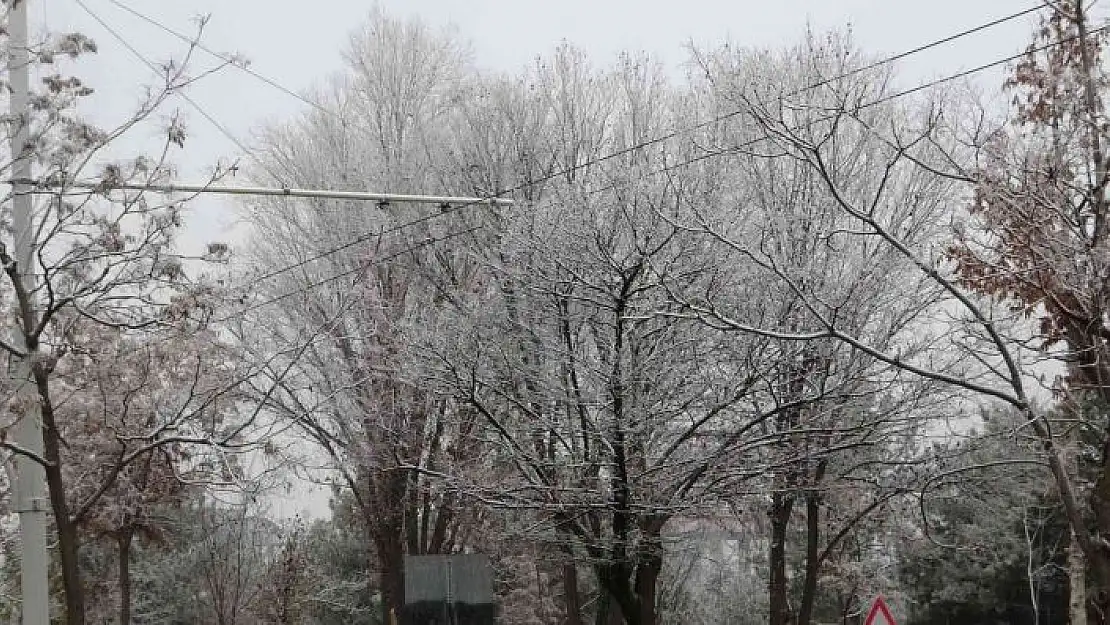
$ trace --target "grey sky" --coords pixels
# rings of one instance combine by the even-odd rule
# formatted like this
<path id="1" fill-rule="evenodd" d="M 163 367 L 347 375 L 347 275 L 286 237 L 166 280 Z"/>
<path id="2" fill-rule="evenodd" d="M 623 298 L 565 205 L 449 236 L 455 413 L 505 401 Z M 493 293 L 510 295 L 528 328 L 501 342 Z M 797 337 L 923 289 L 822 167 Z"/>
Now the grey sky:
<path id="1" fill-rule="evenodd" d="M 715 44 L 728 40 L 742 45 L 771 46 L 797 41 L 808 21 L 820 30 L 851 25 L 862 47 L 879 55 L 897 52 L 1032 5 L 1034 0 L 936 0 L 929 2 L 898 0 L 669 0 L 386 0 L 380 4 L 393 15 L 417 14 L 433 25 L 453 25 L 473 43 L 477 65 L 512 72 L 565 39 L 585 49 L 598 64 L 606 64 L 621 50 L 644 50 L 657 56 L 677 75 L 686 55 L 684 43 Z M 364 0 L 321 0 L 311 3 L 276 0 L 120 0 L 180 31 L 192 31 L 191 17 L 205 12 L 212 16 L 204 42 L 217 51 L 239 52 L 251 60 L 253 68 L 298 92 L 320 82 L 324 76 L 341 69 L 340 51 L 349 33 L 369 11 Z M 99 91 L 91 113 L 110 120 L 134 102 L 142 84 L 150 81 L 151 73 L 71 0 L 32 0 L 37 22 L 46 21 L 53 30 L 80 28 L 101 43 L 100 55 L 81 64 L 80 74 Z M 305 105 L 236 70 L 229 69 L 192 89 L 192 97 L 244 141 L 262 123 L 294 116 Z M 1029 39 L 1030 21 L 1016 21 L 902 62 L 901 74 L 907 83 L 950 73 L 1013 53 Z M 161 60 L 180 55 L 182 44 L 104 0 L 84 1 L 150 59 Z M 190 163 L 199 166 L 240 151 L 180 100 L 190 119 Z"/>
<path id="2" fill-rule="evenodd" d="M 1033 5 L 1036 0 L 619 0 L 383 0 L 380 4 L 392 16 L 418 15 L 434 26 L 453 26 L 472 43 L 477 66 L 513 72 L 565 40 L 587 51 L 595 64 L 606 65 L 622 50 L 647 51 L 662 61 L 678 78 L 688 40 L 707 47 L 728 41 L 745 46 L 782 46 L 798 40 L 809 22 L 818 31 L 851 25 L 860 46 L 877 56 L 897 53 Z M 308 89 L 342 68 L 340 53 L 350 33 L 372 8 L 366 0 L 318 0 L 312 3 L 283 0 L 119 0 L 177 30 L 192 33 L 194 15 L 212 14 L 203 42 L 219 52 L 237 52 L 250 59 L 252 68 L 297 92 Z M 54 31 L 79 29 L 99 41 L 101 53 L 81 63 L 77 73 L 98 92 L 84 112 L 102 122 L 119 121 L 138 99 L 142 86 L 152 81 L 152 73 L 70 0 L 32 0 L 32 19 Z M 306 105 L 231 67 L 191 89 L 190 97 L 247 144 L 260 125 L 293 117 Z M 1014 54 L 1029 41 L 1032 20 L 1022 18 L 900 63 L 900 85 L 908 86 Z M 172 103 L 188 116 L 189 138 L 181 165 L 183 182 L 195 181 L 218 159 L 240 157 L 242 152 L 179 98 Z M 160 61 L 181 55 L 183 44 L 114 6 L 109 0 L 84 0 L 87 5 L 151 60 Z M 220 237 L 233 220 L 234 209 L 228 200 L 208 197 L 194 205 L 190 238 L 195 242 Z M 157 147 L 154 127 L 142 130 L 118 148 L 124 153 Z M 997 71 L 979 78 L 983 86 L 996 86 L 1002 74 Z M 197 60 L 206 66 L 213 60 L 198 52 Z"/>

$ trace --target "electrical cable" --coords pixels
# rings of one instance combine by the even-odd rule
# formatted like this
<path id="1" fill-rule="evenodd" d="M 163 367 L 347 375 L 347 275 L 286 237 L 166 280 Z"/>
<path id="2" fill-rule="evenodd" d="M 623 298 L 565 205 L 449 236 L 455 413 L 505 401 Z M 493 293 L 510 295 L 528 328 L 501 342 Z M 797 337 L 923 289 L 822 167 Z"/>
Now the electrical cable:
<path id="1" fill-rule="evenodd" d="M 857 110 L 873 107 L 902 97 L 1008 63 L 1021 57 L 1078 39 L 1078 35 L 1032 48 L 1021 53 L 1013 55 L 885 96 L 858 106 Z M 365 241 L 375 236 L 397 231 L 442 215 L 443 212 L 424 216 L 377 233 L 369 233 L 354 241 L 325 251 L 292 265 L 274 270 L 255 278 L 256 282 L 297 268 Z M 672 166 L 647 174 L 655 175 L 686 166 L 707 159 L 733 153 L 765 140 L 764 136 L 730 148 L 697 156 Z M 254 309 L 302 293 L 318 286 L 361 270 L 357 268 L 309 284 L 297 290 L 262 302 L 250 308 Z M 432 243 L 477 231 L 483 228 L 482 224 L 440 239 L 428 241 Z M 1110 29 L 1110 25 L 1088 31 L 1088 37 Z M 413 250 L 404 250 L 380 260 L 389 260 Z M 613 185 L 591 190 L 587 194 L 595 193 L 611 189 Z M 814 121 L 831 121 L 836 115 L 829 115 Z M 459 209 L 477 204 L 472 202 L 451 209 Z M 235 313 L 222 320 L 233 318 L 240 313 Z M 503 195 L 506 191 L 491 197 Z"/>
<path id="2" fill-rule="evenodd" d="M 544 182 L 572 173 L 731 118 L 743 113 L 746 109 L 738 109 L 690 126 L 672 131 L 636 144 L 560 170 L 531 181 L 518 184 L 484 198 L 483 202 L 505 196 Z M 907 57 L 1026 15 L 1044 7 L 1038 5 L 959 32 L 838 75 L 805 86 L 782 96 L 783 99 L 809 91 Z M 482 202 L 468 202 L 451 206 L 380 232 L 366 232 L 359 235 L 352 241 L 324 251 L 295 263 L 252 277 L 252 281 L 266 280 L 299 268 L 309 263 L 350 248 L 374 237 L 407 228 L 451 213 L 482 204 Z M 1025 55 L 1028 51 L 897 93 L 874 102 L 866 103 L 858 108 L 872 106 L 1009 62 Z M 671 171 L 710 158 L 741 149 L 748 145 L 740 145 L 725 151 L 714 151 L 654 172 L 650 175 Z M 586 192 L 591 194 L 610 189 L 610 185 Z M 1067 42 L 1063 40 L 1049 45 Z"/>
<path id="3" fill-rule="evenodd" d="M 857 111 L 882 104 L 928 89 L 1015 61 L 1030 54 L 1042 51 L 1078 39 L 1078 34 L 1070 37 L 1038 46 L 1029 48 L 1022 52 L 927 82 L 859 105 Z M 695 163 L 712 158 L 737 153 L 746 148 L 766 140 L 766 137 L 759 137 L 725 149 L 708 151 L 704 154 L 649 172 L 645 176 L 652 176 L 670 172 Z M 584 193 L 590 195 L 613 189 L 615 185 L 609 185 L 590 190 Z M 1110 30 L 1110 24 L 1087 32 L 1088 37 Z M 838 114 L 831 114 L 813 120 L 814 124 L 833 120 Z"/>
<path id="4" fill-rule="evenodd" d="M 228 63 L 260 81 L 310 106 L 323 113 L 342 119 L 338 114 L 324 106 L 288 88 L 274 80 L 246 66 L 242 61 L 230 55 L 217 52 L 200 42 L 117 0 L 107 0 L 112 4 L 142 20 L 181 40 L 189 45 L 193 45 L 215 58 Z"/>
<path id="5" fill-rule="evenodd" d="M 279 184 L 285 186 L 283 180 L 264 162 L 248 148 L 225 126 L 206 111 L 185 92 L 177 92 L 181 97 L 222 134 L 243 152 L 246 156 L 254 161 Z M 96 13 L 82 0 L 73 1 L 97 22 L 114 38 L 141 62 L 147 66 L 155 75 L 160 77 L 164 74 L 155 63 L 151 61 L 136 48 L 114 28 Z"/>
<path id="6" fill-rule="evenodd" d="M 361 265 L 354 268 L 311 282 L 292 291 L 286 292 L 246 306 L 220 316 L 205 320 L 206 325 L 214 325 L 221 324 L 251 312 L 289 298 L 304 294 L 312 290 L 345 277 L 358 274 L 367 270 L 370 265 Z M 426 247 L 480 230 L 483 226 L 476 226 L 464 230 L 452 232 L 436 237 L 429 237 L 405 248 L 373 260 L 374 265 L 387 262 Z M 152 339 L 149 344 L 161 343 L 177 338 L 177 334 L 169 334 L 161 337 Z M 361 275 L 355 282 L 361 282 Z"/>
<path id="7" fill-rule="evenodd" d="M 738 109 L 696 124 L 675 130 L 546 175 L 538 179 L 519 184 L 483 198 L 481 202 L 469 202 L 443 208 L 440 212 L 428 214 L 380 231 L 363 233 L 351 241 L 329 249 L 297 262 L 252 277 L 252 283 L 268 279 L 296 269 L 374 238 L 402 230 L 481 203 L 519 191 L 543 182 L 567 175 L 743 114 L 747 109 Z M 1029 14 L 1042 8 L 1035 6 L 959 32 L 838 75 L 815 82 L 783 95 L 781 99 L 800 94 L 893 62 Z M 1046 44 L 947 76 L 859 105 L 856 110 L 872 107 L 1007 63 L 1022 57 L 1079 38 L 1075 36 Z M 296 290 L 259 302 L 213 321 L 223 322 L 251 311 L 299 294 L 362 270 L 361 267 L 318 280 Z M 654 172 L 650 175 L 671 171 L 707 159 L 738 151 L 766 139 L 761 137 L 727 149 L 710 152 Z M 484 226 L 478 226 L 436 239 L 431 239 L 376 261 L 384 262 L 433 243 L 476 231 Z M 142 58 L 125 40 L 87 8 L 81 0 L 74 0 L 134 53 Z M 1105 31 L 1109 25 L 1088 32 L 1088 36 Z M 590 194 L 610 189 L 610 185 L 586 192 Z M 142 59 L 157 72 L 156 66 Z M 830 114 L 824 121 L 834 119 Z"/>
<path id="8" fill-rule="evenodd" d="M 317 280 L 290 292 L 284 293 L 250 305 L 221 317 L 209 321 L 209 323 L 222 323 L 247 313 L 294 296 L 302 294 L 336 280 L 365 271 L 367 266 L 360 266 Z M 384 263 L 404 255 L 409 254 L 425 247 L 471 233 L 480 230 L 483 226 L 475 226 L 459 231 L 453 232 L 437 237 L 429 237 L 405 248 L 377 259 L 373 259 L 374 264 Z"/>
<path id="9" fill-rule="evenodd" d="M 107 0 L 112 4 L 138 18 L 191 45 L 195 46 L 215 58 L 233 65 L 242 71 L 270 86 L 326 114 L 340 118 L 337 113 L 266 76 L 246 66 L 239 60 L 230 55 L 217 52 L 180 32 L 118 0 Z M 911 49 L 855 69 L 845 74 L 806 87 L 803 91 L 819 87 L 825 84 L 882 66 L 948 43 L 1038 11 L 1045 7 L 1039 3 L 1025 9 L 927 43 Z"/>

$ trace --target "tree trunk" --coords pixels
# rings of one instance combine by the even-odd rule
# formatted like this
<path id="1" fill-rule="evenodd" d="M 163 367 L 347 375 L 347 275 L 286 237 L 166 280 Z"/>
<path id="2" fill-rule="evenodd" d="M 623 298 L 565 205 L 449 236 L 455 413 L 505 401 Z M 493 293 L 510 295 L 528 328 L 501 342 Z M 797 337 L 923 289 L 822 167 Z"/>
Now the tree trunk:
<path id="1" fill-rule="evenodd" d="M 65 494 L 65 485 L 60 454 L 60 434 L 53 409 L 48 375 L 41 366 L 33 366 L 32 370 L 39 398 L 43 427 L 44 455 L 49 464 L 45 468 L 47 487 L 58 538 L 58 551 L 62 574 L 66 608 L 66 625 L 85 625 L 84 595 L 79 565 L 79 537 L 76 525 L 72 520 Z"/>
<path id="2" fill-rule="evenodd" d="M 610 618 L 610 604 L 613 603 L 608 593 L 603 588 L 599 590 L 599 596 L 596 603 L 597 607 L 595 612 L 594 625 L 611 625 Z M 619 622 L 617 625 L 621 625 Z"/>
<path id="3" fill-rule="evenodd" d="M 563 572 L 562 579 L 564 594 L 564 621 L 565 625 L 584 625 L 581 613 L 581 599 L 579 593 L 576 564 L 566 562 L 563 566 Z"/>
<path id="4" fill-rule="evenodd" d="M 1103 432 L 1104 440 L 1097 476 L 1088 501 L 1096 529 L 1093 537 L 1088 531 L 1086 518 L 1078 508 L 1073 482 L 1062 452 L 1046 428 L 1042 426 L 1036 432 L 1044 440 L 1050 468 L 1056 480 L 1072 534 L 1073 543 L 1077 544 L 1089 567 L 1090 577 L 1085 580 L 1084 589 L 1087 599 L 1087 621 L 1096 625 L 1107 625 L 1110 621 L 1110 551 L 1102 538 L 1110 535 L 1110 425 Z M 1084 328 L 1074 325 L 1068 329 L 1067 342 L 1070 349 L 1078 355 L 1076 361 L 1069 364 L 1071 375 L 1083 387 L 1093 390 L 1093 394 L 1104 404 L 1110 402 L 1110 388 L 1107 384 L 1110 374 L 1107 368 L 1107 348 L 1100 338 L 1089 336 Z"/>
<path id="5" fill-rule="evenodd" d="M 1069 594 L 1069 625 L 1086 625 L 1086 591 L 1085 587 L 1086 563 L 1081 551 L 1076 542 L 1073 535 L 1067 550 L 1068 582 Z"/>
<path id="6" fill-rule="evenodd" d="M 400 532 L 401 527 L 397 527 L 398 532 L 391 536 L 383 536 L 378 540 L 379 552 L 379 583 L 382 600 L 382 623 L 388 623 L 391 611 L 400 615 L 405 604 L 403 559 L 404 555 Z"/>
<path id="7" fill-rule="evenodd" d="M 625 625 L 626 621 L 623 617 L 619 601 L 615 600 L 610 594 L 607 604 L 607 616 L 605 621 L 605 625 Z"/>
<path id="8" fill-rule="evenodd" d="M 1085 592 L 1088 602 L 1087 622 L 1093 625 L 1108 625 L 1110 621 L 1110 585 L 1107 580 L 1110 580 L 1110 562 L 1104 549 L 1100 546 L 1098 550 L 1088 557 L 1091 564 L 1092 583 L 1086 584 Z"/>
<path id="9" fill-rule="evenodd" d="M 405 518 L 406 514 L 408 477 L 404 471 L 379 471 L 376 475 L 372 474 L 366 479 L 371 480 L 371 493 L 367 500 L 367 505 L 361 511 L 373 542 L 377 548 L 379 572 L 379 588 L 382 597 L 381 618 L 383 623 L 389 623 L 391 612 L 400 615 L 405 605 L 404 580 L 404 560 L 407 537 Z"/>
<path id="10" fill-rule="evenodd" d="M 119 574 L 120 604 L 120 625 L 130 625 L 131 619 L 131 587 L 130 562 L 130 551 L 134 532 L 128 528 L 121 531 L 118 537 Z"/>
<path id="11" fill-rule="evenodd" d="M 1086 548 L 1082 550 L 1090 569 L 1091 576 L 1089 584 L 1084 583 L 1084 591 L 1089 602 L 1088 621 L 1093 624 L 1104 625 L 1110 622 L 1110 552 L 1101 537 L 1110 536 L 1110 432 L 1106 432 L 1107 439 L 1102 452 L 1102 461 L 1099 476 L 1091 493 L 1090 502 L 1097 530 L 1094 538 L 1088 538 Z M 1082 522 L 1072 522 L 1073 536 L 1082 549 L 1083 541 L 1078 540 L 1078 533 L 1087 531 Z"/>
<path id="12" fill-rule="evenodd" d="M 601 588 L 599 591 L 600 594 L 596 603 L 597 606 L 594 621 L 595 625 L 625 625 L 625 621 L 622 615 L 618 601 L 605 589 Z"/>
<path id="13" fill-rule="evenodd" d="M 771 539 L 769 559 L 770 567 L 769 586 L 769 625 L 788 625 L 790 621 L 790 612 L 788 602 L 788 591 L 786 575 L 786 538 L 793 505 L 793 494 L 776 491 L 772 493 L 771 518 Z"/>
<path id="14" fill-rule="evenodd" d="M 633 572 L 626 563 L 609 563 L 600 565 L 597 569 L 599 592 L 603 593 L 604 604 L 599 601 L 599 610 L 596 621 L 600 625 L 640 625 L 641 611 L 636 591 Z"/>
<path id="15" fill-rule="evenodd" d="M 661 557 L 654 555 L 646 558 L 637 568 L 635 584 L 637 599 L 639 603 L 640 611 L 639 625 L 656 625 L 658 617 L 657 612 L 657 585 L 662 563 Z"/>
<path id="16" fill-rule="evenodd" d="M 83 586 L 79 566 L 79 537 L 75 523 L 71 521 L 69 509 L 65 499 L 64 484 L 59 458 L 59 446 L 56 429 L 44 418 L 45 455 L 50 464 L 46 469 L 46 474 L 50 500 L 58 535 L 58 551 L 65 597 L 66 611 L 66 625 L 84 625 L 85 618 Z"/>
<path id="17" fill-rule="evenodd" d="M 805 496 L 806 506 L 807 534 L 805 575 L 801 600 L 799 608 L 798 625 L 811 625 L 818 585 L 820 538 L 820 508 L 821 498 L 819 493 L 815 491 L 809 491 Z"/>

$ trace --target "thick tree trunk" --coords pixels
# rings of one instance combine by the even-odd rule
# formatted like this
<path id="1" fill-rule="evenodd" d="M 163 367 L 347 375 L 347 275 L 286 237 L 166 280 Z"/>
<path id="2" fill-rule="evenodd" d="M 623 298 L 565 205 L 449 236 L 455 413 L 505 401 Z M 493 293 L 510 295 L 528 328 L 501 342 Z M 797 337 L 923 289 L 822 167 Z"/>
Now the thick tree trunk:
<path id="1" fill-rule="evenodd" d="M 408 477 L 404 471 L 379 471 L 369 476 L 371 491 L 361 512 L 374 544 L 377 548 L 379 589 L 382 597 L 381 618 L 383 623 L 389 623 L 391 613 L 400 615 L 405 605 L 404 580 L 404 560 L 407 537 L 405 518 L 406 514 Z M 408 513 L 416 514 L 414 510 Z"/>
<path id="2" fill-rule="evenodd" d="M 1098 473 L 1088 501 L 1096 530 L 1093 537 L 1088 531 L 1086 516 L 1079 510 L 1071 475 L 1060 449 L 1046 427 L 1042 426 L 1035 430 L 1044 442 L 1050 468 L 1056 480 L 1072 534 L 1073 543 L 1077 545 L 1086 561 L 1090 575 L 1084 588 L 1087 599 L 1087 621 L 1093 625 L 1107 625 L 1110 621 L 1110 548 L 1101 537 L 1110 536 L 1110 427 L 1103 431 L 1104 439 Z M 1072 325 L 1067 332 L 1068 347 L 1077 355 L 1076 362 L 1069 363 L 1072 378 L 1104 404 L 1110 404 L 1110 367 L 1107 360 L 1110 355 L 1104 342 L 1099 337 L 1091 337 L 1084 327 Z"/>
<path id="3" fill-rule="evenodd" d="M 594 622 L 595 625 L 623 625 L 623 619 L 620 618 L 619 611 L 611 597 L 604 589 L 600 589 L 600 594 L 596 602 L 596 606 Z M 616 622 L 612 621 L 615 616 Z"/>
<path id="4" fill-rule="evenodd" d="M 579 592 L 577 569 L 576 565 L 572 563 L 565 563 L 562 568 L 562 582 L 564 594 L 564 625 L 584 625 L 581 613 L 581 600 Z"/>
<path id="5" fill-rule="evenodd" d="M 610 596 L 610 598 L 607 604 L 607 614 L 605 622 L 605 625 L 625 625 L 626 621 L 623 617 L 619 601 Z"/>
<path id="6" fill-rule="evenodd" d="M 657 556 L 650 556 L 637 567 L 635 586 L 636 598 L 639 603 L 640 611 L 639 625 L 656 625 L 658 619 L 657 610 L 657 589 L 658 579 L 663 559 Z"/>
<path id="7" fill-rule="evenodd" d="M 1110 562 L 1104 549 L 1099 549 L 1095 553 L 1091 563 L 1092 579 L 1085 589 L 1088 603 L 1087 622 L 1091 625 L 1110 625 L 1110 582 Z"/>
<path id="8" fill-rule="evenodd" d="M 1079 547 L 1076 542 L 1073 535 L 1067 550 L 1069 601 L 1069 625 L 1087 625 L 1086 612 L 1087 607 L 1085 583 L 1086 571 L 1086 562 Z"/>
<path id="9" fill-rule="evenodd" d="M 1082 522 L 1071 523 L 1074 541 L 1080 546 L 1087 562 L 1090 566 L 1090 584 L 1085 584 L 1084 590 L 1089 602 L 1088 621 L 1094 625 L 1105 625 L 1110 622 L 1110 549 L 1101 537 L 1110 536 L 1110 431 L 1103 434 L 1107 437 L 1102 452 L 1102 463 L 1099 476 L 1091 493 L 1090 502 L 1097 531 L 1095 538 L 1088 538 L 1085 550 L 1083 541 L 1078 539 L 1077 532 L 1087 531 Z M 1104 386 L 1102 393 L 1104 401 L 1107 393 Z"/>
<path id="10" fill-rule="evenodd" d="M 59 460 L 59 445 L 56 431 L 48 423 L 44 430 L 46 459 L 52 464 L 45 469 L 52 510 L 56 523 L 58 542 L 58 553 L 61 569 L 66 608 L 66 625 L 84 625 L 85 619 L 83 586 L 79 566 L 79 537 L 75 523 L 70 520 L 70 512 L 65 498 L 64 483 Z"/>
<path id="11" fill-rule="evenodd" d="M 799 608 L 798 625 L 811 625 L 818 586 L 820 539 L 820 494 L 815 491 L 811 491 L 805 496 L 806 506 L 807 533 L 805 575 L 801 600 Z"/>
<path id="12" fill-rule="evenodd" d="M 627 562 L 606 564 L 598 567 L 597 571 L 599 591 L 604 593 L 604 603 L 599 603 L 599 610 L 596 621 L 600 625 L 641 625 L 640 621 L 642 613 L 635 586 L 634 575 Z"/>
<path id="13" fill-rule="evenodd" d="M 793 494 L 775 491 L 772 495 L 771 516 L 771 540 L 769 557 L 770 571 L 768 588 L 769 594 L 769 625 L 789 625 L 791 621 L 788 599 L 788 588 L 786 576 L 786 538 L 793 506 Z"/>
<path id="14" fill-rule="evenodd" d="M 1087 531 L 1082 518 L 1077 522 L 1071 522 L 1074 541 L 1081 547 L 1090 569 L 1091 576 L 1089 585 L 1085 585 L 1085 590 L 1089 603 L 1088 621 L 1093 624 L 1104 625 L 1110 622 L 1110 549 L 1101 537 L 1110 536 L 1110 429 L 1103 433 L 1106 438 L 1102 451 L 1101 464 L 1098 477 L 1091 492 L 1089 501 L 1097 530 L 1094 538 L 1088 538 L 1085 548 L 1077 533 Z M 1101 383 L 1101 375 L 1087 371 L 1087 377 L 1094 383 L 1098 383 L 1099 395 L 1104 402 L 1110 400 L 1110 393 L 1105 385 Z"/>
<path id="15" fill-rule="evenodd" d="M 422 514 L 418 514 L 421 506 L 418 484 L 418 476 L 416 471 L 410 471 L 409 476 L 406 480 L 406 488 L 403 513 L 405 538 L 407 545 L 407 553 L 414 555 L 422 555 L 425 551 L 423 547 L 427 536 L 426 527 L 429 510 L 426 506 Z"/>
<path id="16" fill-rule="evenodd" d="M 129 528 L 121 531 L 117 538 L 118 542 L 120 602 L 120 625 L 130 625 L 131 619 L 131 586 L 130 563 L 130 554 L 133 535 L 133 531 Z"/>
<path id="17" fill-rule="evenodd" d="M 68 504 L 65 497 L 65 486 L 60 455 L 60 434 L 53 409 L 48 376 L 42 366 L 34 366 L 32 370 L 39 398 L 43 423 L 44 455 L 49 464 L 45 469 L 48 491 L 58 538 L 58 555 L 61 566 L 66 607 L 66 625 L 85 625 L 84 595 L 79 565 L 79 550 L 80 546 L 76 523 L 72 521 Z"/>
<path id="18" fill-rule="evenodd" d="M 404 572 L 403 565 L 404 555 L 400 532 L 401 527 L 397 527 L 397 532 L 392 536 L 383 536 L 378 540 L 379 572 L 379 585 L 382 598 L 382 623 L 389 623 L 390 612 L 400 615 L 405 604 L 404 587 Z"/>

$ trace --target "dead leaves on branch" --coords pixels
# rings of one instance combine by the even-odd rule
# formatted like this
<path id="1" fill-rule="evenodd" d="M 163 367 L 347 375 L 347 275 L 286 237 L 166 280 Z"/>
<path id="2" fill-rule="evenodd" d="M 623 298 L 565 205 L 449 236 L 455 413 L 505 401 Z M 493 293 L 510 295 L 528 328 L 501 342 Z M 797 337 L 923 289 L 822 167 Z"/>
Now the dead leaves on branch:
<path id="1" fill-rule="evenodd" d="M 1016 64 L 1004 88 L 1014 92 L 1012 121 L 1009 130 L 995 136 L 987 146 L 973 200 L 967 207 L 968 224 L 957 231 L 954 242 L 946 249 L 962 286 L 1012 305 L 1011 309 L 1037 321 L 1042 349 L 1065 342 L 1069 330 L 1080 328 L 1098 335 L 1106 332 L 1105 312 L 1110 306 L 1110 295 L 1104 284 L 1110 277 L 1110 259 L 1100 225 L 1110 218 L 1105 196 L 1105 164 L 1096 146 L 1106 142 L 1108 129 L 1101 92 L 1110 85 L 1098 62 L 1108 36 L 1104 30 L 1082 38 L 1075 0 L 1066 0 L 1046 18 L 1027 54 Z"/>

